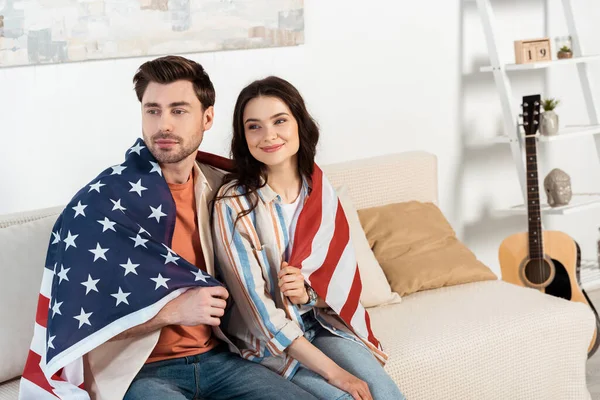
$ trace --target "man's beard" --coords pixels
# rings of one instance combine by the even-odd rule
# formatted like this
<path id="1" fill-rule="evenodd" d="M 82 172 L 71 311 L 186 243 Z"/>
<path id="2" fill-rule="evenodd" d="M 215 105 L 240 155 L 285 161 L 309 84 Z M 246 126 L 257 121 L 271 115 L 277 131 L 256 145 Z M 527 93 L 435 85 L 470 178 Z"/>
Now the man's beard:
<path id="1" fill-rule="evenodd" d="M 171 134 L 158 133 L 151 137 L 151 146 L 148 147 L 150 151 L 160 164 L 171 164 L 178 163 L 197 151 L 202 141 L 202 134 L 198 139 L 194 138 L 187 143 L 178 136 Z M 174 146 L 180 149 L 164 150 L 161 149 L 153 142 L 158 139 L 167 139 L 179 142 Z"/>

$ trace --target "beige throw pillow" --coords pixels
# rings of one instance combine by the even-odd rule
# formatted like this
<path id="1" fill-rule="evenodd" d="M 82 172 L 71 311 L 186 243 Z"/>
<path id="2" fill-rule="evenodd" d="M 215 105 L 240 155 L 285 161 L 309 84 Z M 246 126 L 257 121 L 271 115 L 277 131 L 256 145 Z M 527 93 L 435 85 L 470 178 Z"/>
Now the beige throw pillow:
<path id="1" fill-rule="evenodd" d="M 412 201 L 358 210 L 359 218 L 373 251 L 387 278 L 393 291 L 403 296 L 422 290 L 438 288 L 472 282 L 497 279 L 496 275 L 486 266 L 476 259 L 475 255 L 462 243 L 457 239 L 452 228 L 437 206 L 432 203 Z"/>
<path id="2" fill-rule="evenodd" d="M 346 186 L 342 186 L 336 189 L 337 194 L 349 224 L 351 240 L 352 240 L 359 269 L 362 282 L 361 304 L 366 308 L 389 304 L 397 303 L 401 301 L 400 296 L 392 291 L 383 271 L 376 259 L 364 233 L 356 210 L 349 196 Z"/>

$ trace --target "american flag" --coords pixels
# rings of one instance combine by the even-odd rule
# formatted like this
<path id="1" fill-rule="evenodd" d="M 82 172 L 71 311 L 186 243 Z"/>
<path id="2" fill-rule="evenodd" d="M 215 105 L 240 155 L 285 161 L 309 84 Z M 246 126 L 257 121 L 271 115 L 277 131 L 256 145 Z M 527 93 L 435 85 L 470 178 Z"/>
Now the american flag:
<path id="1" fill-rule="evenodd" d="M 20 386 L 20 399 L 89 399 L 88 394 L 83 389 L 83 355 L 125 330 L 148 321 L 169 301 L 190 287 L 223 285 L 215 279 L 177 255 L 170 247 L 176 219 L 175 205 L 159 164 L 146 147 L 141 138 L 127 152 L 123 163 L 107 169 L 77 193 L 63 211 L 54 225 L 49 244 L 39 297 L 33 338 Z M 227 165 L 226 160 L 213 157 L 221 167 Z"/>
<path id="2" fill-rule="evenodd" d="M 292 251 L 288 264 L 301 268 L 306 280 L 316 292 L 366 344 L 382 364 L 388 359 L 372 331 L 368 313 L 360 303 L 362 285 L 359 270 L 350 236 L 348 221 L 333 187 L 316 164 L 312 176 L 312 190 L 298 218 L 295 231 Z"/>

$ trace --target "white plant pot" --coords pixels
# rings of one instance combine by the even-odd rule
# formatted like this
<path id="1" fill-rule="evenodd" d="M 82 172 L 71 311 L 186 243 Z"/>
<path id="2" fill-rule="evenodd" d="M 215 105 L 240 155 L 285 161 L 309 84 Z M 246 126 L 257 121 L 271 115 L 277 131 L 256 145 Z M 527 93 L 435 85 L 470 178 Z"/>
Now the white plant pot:
<path id="1" fill-rule="evenodd" d="M 546 111 L 541 114 L 540 123 L 540 134 L 548 136 L 552 136 L 557 134 L 559 129 L 559 116 L 552 110 L 550 111 Z"/>

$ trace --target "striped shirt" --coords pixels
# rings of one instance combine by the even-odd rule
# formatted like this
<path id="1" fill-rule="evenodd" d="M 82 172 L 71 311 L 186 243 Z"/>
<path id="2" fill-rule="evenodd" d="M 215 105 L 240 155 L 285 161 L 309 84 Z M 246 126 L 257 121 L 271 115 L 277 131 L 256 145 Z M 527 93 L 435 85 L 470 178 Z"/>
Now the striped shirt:
<path id="1" fill-rule="evenodd" d="M 223 186 L 216 196 L 237 196 L 216 200 L 213 215 L 213 239 L 215 251 L 215 269 L 225 282 L 233 300 L 231 307 L 222 321 L 222 327 L 239 349 L 243 358 L 260 363 L 289 379 L 293 376 L 300 364 L 284 351 L 294 340 L 305 333 L 299 307 L 291 303 L 279 290 L 278 275 L 282 262 L 287 260 L 291 252 L 290 233 L 287 226 L 280 196 L 267 185 L 259 189 L 255 195 L 247 196 L 241 195 L 245 191 L 234 183 Z M 324 328 L 337 335 L 354 341 L 377 353 L 377 350 L 365 345 L 331 308 L 315 308 L 315 317 Z M 250 208 L 256 198 L 259 202 L 252 212 L 235 222 L 239 213 Z M 308 184 L 304 179 L 301 196 L 305 203 L 310 191 Z M 294 227 L 299 214 L 299 209 L 291 223 Z"/>

